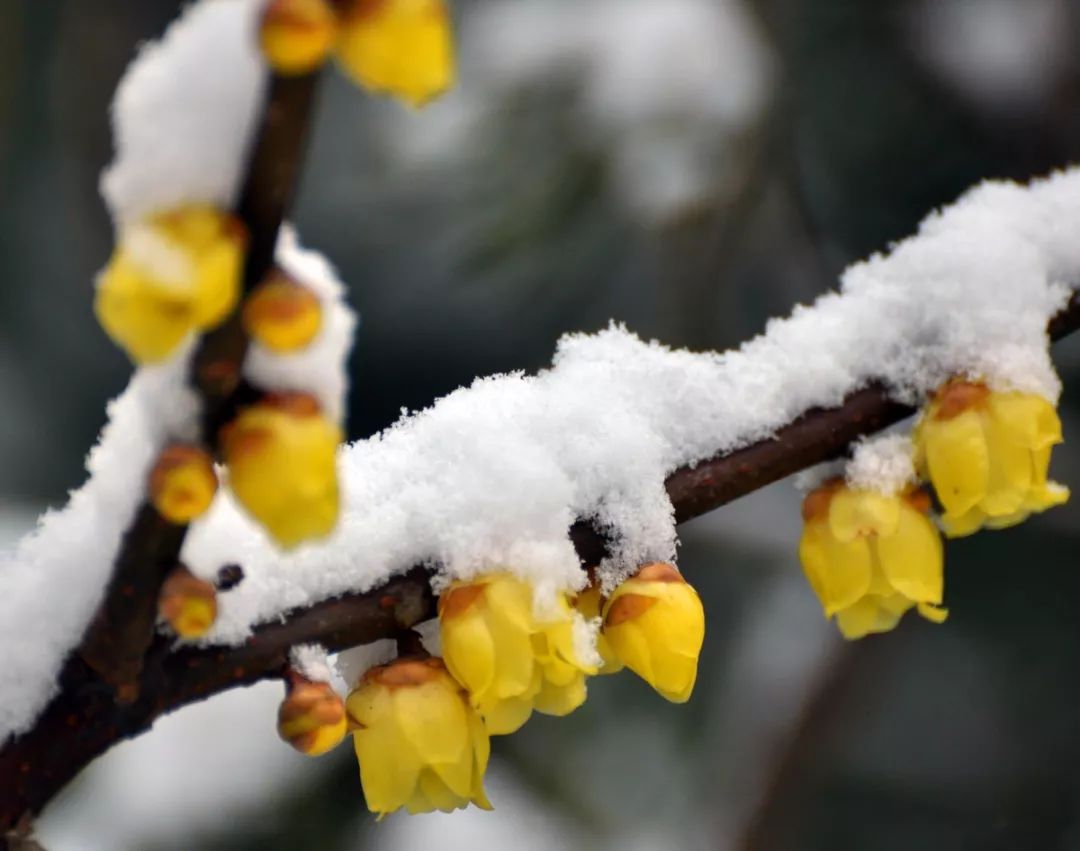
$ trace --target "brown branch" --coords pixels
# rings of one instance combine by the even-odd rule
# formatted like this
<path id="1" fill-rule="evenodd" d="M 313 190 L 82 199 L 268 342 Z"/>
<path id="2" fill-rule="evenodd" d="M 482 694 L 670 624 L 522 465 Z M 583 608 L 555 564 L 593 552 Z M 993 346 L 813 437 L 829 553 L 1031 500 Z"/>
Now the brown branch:
<path id="1" fill-rule="evenodd" d="M 319 642 L 333 652 L 395 635 L 434 615 L 435 605 L 426 569 L 418 566 L 370 592 L 346 595 L 287 613 L 280 621 L 259 626 L 245 643 L 236 647 L 172 648 L 172 641 L 159 635 L 147 656 L 138 697 L 126 705 L 116 702 L 114 695 L 77 657 L 69 661 L 60 676 L 60 691 L 31 730 L 0 749 L 0 826 L 10 827 L 27 813 L 36 813 L 84 766 L 119 740 L 142 733 L 163 713 L 235 686 L 246 685 L 284 672 L 290 647 L 298 643 Z M 911 414 L 913 410 L 890 400 L 882 386 L 874 385 L 851 394 L 839 408 L 810 410 L 770 438 L 673 473 L 666 482 L 678 522 L 684 522 L 807 467 L 841 455 L 854 439 L 886 427 Z M 584 564 L 595 564 L 605 554 L 606 540 L 583 520 L 572 527 L 571 536 Z M 1051 322 L 1048 330 L 1054 340 L 1080 329 L 1080 296 L 1076 296 Z"/>
<path id="2" fill-rule="evenodd" d="M 124 536 L 103 601 L 88 627 L 78 652 L 84 662 L 106 683 L 113 687 L 120 702 L 129 702 L 137 697 L 143 660 L 152 641 L 157 615 L 157 599 L 166 576 L 178 562 L 187 526 L 172 524 L 163 518 L 145 501 Z M 242 286 L 244 294 L 250 292 L 271 268 L 280 227 L 296 186 L 319 74 L 314 73 L 298 77 L 271 76 L 258 130 L 250 156 L 236 212 L 248 238 Z M 203 405 L 202 445 L 212 452 L 216 448 L 218 430 L 234 416 L 236 408 L 253 391 L 242 383 L 242 366 L 248 343 L 242 328 L 239 305 L 230 317 L 201 339 L 193 359 L 191 380 Z"/>

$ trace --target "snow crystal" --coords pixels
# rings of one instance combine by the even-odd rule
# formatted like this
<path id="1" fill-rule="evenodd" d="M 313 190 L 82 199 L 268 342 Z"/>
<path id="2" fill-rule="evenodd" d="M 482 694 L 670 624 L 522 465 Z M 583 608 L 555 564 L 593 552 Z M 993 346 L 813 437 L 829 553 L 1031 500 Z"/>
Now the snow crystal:
<path id="1" fill-rule="evenodd" d="M 190 348 L 166 364 L 139 369 L 124 393 L 108 405 L 109 422 L 87 460 L 88 481 L 72 494 L 65 508 L 42 515 L 36 529 L 0 560 L 0 668 L 0 737 L 26 729 L 42 706 L 56 692 L 56 676 L 61 663 L 80 639 L 102 596 L 121 539 L 145 494 L 148 473 L 160 449 L 170 440 L 191 440 L 197 438 L 199 403 L 187 384 Z"/>
<path id="2" fill-rule="evenodd" d="M 286 354 L 275 353 L 257 342 L 251 344 L 244 366 L 244 375 L 256 386 L 267 391 L 302 391 L 316 395 L 325 414 L 340 422 L 343 418 L 348 382 L 346 363 L 351 346 L 356 319 L 354 312 L 345 302 L 345 288 L 326 259 L 318 252 L 302 250 L 292 227 L 284 227 L 281 232 L 276 255 L 277 262 L 289 275 L 312 291 L 321 303 L 322 323 L 318 334 L 312 342 L 301 350 Z"/>
<path id="3" fill-rule="evenodd" d="M 115 146 L 115 159 L 102 176 L 101 190 L 117 225 L 188 203 L 209 203 L 225 209 L 232 206 L 238 189 L 244 160 L 266 84 L 266 71 L 257 48 L 256 26 L 262 0 L 203 0 L 190 6 L 159 41 L 144 45 L 118 85 L 112 115 Z"/>
<path id="4" fill-rule="evenodd" d="M 329 683 L 334 679 L 326 649 L 320 644 L 302 644 L 291 648 L 289 656 L 289 665 L 309 681 Z"/>
<path id="5" fill-rule="evenodd" d="M 913 458 L 913 446 L 910 437 L 905 434 L 890 434 L 882 436 L 865 438 L 855 444 L 851 461 L 846 465 L 845 476 L 848 486 L 854 489 L 878 491 L 889 496 L 899 492 L 916 479 Z"/>

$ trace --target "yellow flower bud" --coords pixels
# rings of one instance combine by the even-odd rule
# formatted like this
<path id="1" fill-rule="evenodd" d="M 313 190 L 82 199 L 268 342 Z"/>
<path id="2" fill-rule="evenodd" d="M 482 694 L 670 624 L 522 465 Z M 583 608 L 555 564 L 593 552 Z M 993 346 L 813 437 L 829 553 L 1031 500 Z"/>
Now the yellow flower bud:
<path id="1" fill-rule="evenodd" d="M 207 633 L 215 621 L 217 612 L 216 591 L 213 584 L 195 576 L 183 565 L 174 568 L 162 586 L 158 601 L 158 613 L 181 638 L 198 638 Z"/>
<path id="2" fill-rule="evenodd" d="M 206 452 L 196 446 L 174 445 L 165 449 L 159 456 L 150 474 L 149 491 L 151 502 L 160 515 L 172 523 L 186 524 L 200 516 L 208 509 L 217 490 L 217 480 L 210 457 Z"/>
<path id="3" fill-rule="evenodd" d="M 358 84 L 374 91 L 396 95 L 418 107 L 445 90 L 453 83 L 454 71 L 453 48 L 447 9 L 444 0 L 345 0 L 341 13 L 341 31 L 337 50 L 338 58 L 344 69 Z"/>
<path id="4" fill-rule="evenodd" d="M 864 490 L 851 490 L 839 479 L 828 482 L 806 496 L 803 506 L 804 530 L 799 547 L 799 555 L 805 574 L 823 606 L 826 617 L 834 617 L 843 637 L 853 639 L 894 628 L 904 613 L 914 607 L 927 619 L 940 624 L 948 613 L 940 607 L 943 594 L 943 550 L 939 532 L 928 516 L 930 499 L 919 489 L 891 496 Z"/>
<path id="5" fill-rule="evenodd" d="M 602 610 L 606 601 L 601 592 L 599 584 L 592 583 L 574 599 L 574 606 L 581 615 L 588 621 L 600 618 Z M 622 670 L 625 666 L 611 647 L 606 635 L 601 629 L 596 636 L 596 648 L 603 664 L 596 673 L 603 675 L 616 673 Z"/>
<path id="6" fill-rule="evenodd" d="M 472 705 L 481 713 L 490 734 L 506 734 L 519 729 L 536 709 L 547 714 L 566 715 L 585 700 L 585 674 L 594 674 L 596 669 L 580 660 L 574 644 L 573 613 L 564 594 L 557 597 L 554 610 L 540 619 L 535 615 L 532 586 L 508 573 L 494 573 L 469 582 L 454 582 L 439 598 L 440 629 L 444 660 L 451 673 L 469 692 Z"/>
<path id="7" fill-rule="evenodd" d="M 338 516 L 339 496 L 336 468 L 336 449 L 342 438 L 341 429 L 321 415 L 316 400 L 303 394 L 278 394 L 265 397 L 260 403 L 245 409 L 222 432 L 222 450 L 229 472 L 228 485 L 240 503 L 282 547 L 291 548 L 305 540 L 326 536 L 334 527 Z"/>
<path id="8" fill-rule="evenodd" d="M 275 72 L 284 75 L 298 75 L 312 71 L 324 61 L 333 47 L 337 34 L 337 20 L 333 7 L 325 0 L 271 0 L 263 15 L 259 33 L 260 44 L 263 54 Z"/>
<path id="9" fill-rule="evenodd" d="M 99 278 L 94 309 L 105 331 L 138 363 L 152 363 L 168 357 L 190 332 L 207 329 L 220 323 L 233 309 L 238 298 L 246 236 L 237 219 L 210 207 L 191 205 L 124 228 L 117 247 Z"/>
<path id="10" fill-rule="evenodd" d="M 484 809 L 491 809 L 482 785 L 490 750 L 488 735 L 479 716 L 466 699 L 465 693 L 438 658 L 400 660 L 370 669 L 347 699 L 348 714 L 354 728 L 354 741 L 365 799 L 370 810 L 381 817 L 402 807 L 411 813 L 454 810 L 466 807 L 471 802 Z"/>
<path id="11" fill-rule="evenodd" d="M 289 686 L 288 694 L 280 706 L 278 717 L 278 732 L 280 737 L 298 751 L 310 756 L 320 756 L 337 746 L 344 738 L 347 732 L 347 719 L 344 701 L 328 683 L 300 679 Z"/>
<path id="12" fill-rule="evenodd" d="M 247 335 L 272 351 L 279 353 L 287 353 L 306 347 L 315 337 L 321 328 L 321 306 L 317 297 L 307 288 L 288 277 L 283 272 L 277 271 L 259 285 L 245 303 L 242 314 L 244 329 Z"/>
<path id="13" fill-rule="evenodd" d="M 958 380 L 943 385 L 923 414 L 915 430 L 916 462 L 921 474 L 930 480 L 943 507 L 942 526 L 950 537 L 966 536 L 985 526 L 1000 529 L 1023 521 L 1031 514 L 1068 501 L 1069 489 L 1047 479 L 1052 445 L 1062 442 L 1061 422 L 1052 404 L 1042 397 L 1032 394 L 991 391 L 985 384 Z"/>
<path id="14" fill-rule="evenodd" d="M 617 587 L 604 606 L 602 631 L 613 653 L 628 667 L 645 680 L 670 702 L 683 703 L 689 699 L 696 680 L 698 661 L 704 638 L 704 612 L 699 596 L 672 564 L 654 563 L 644 567 Z"/>

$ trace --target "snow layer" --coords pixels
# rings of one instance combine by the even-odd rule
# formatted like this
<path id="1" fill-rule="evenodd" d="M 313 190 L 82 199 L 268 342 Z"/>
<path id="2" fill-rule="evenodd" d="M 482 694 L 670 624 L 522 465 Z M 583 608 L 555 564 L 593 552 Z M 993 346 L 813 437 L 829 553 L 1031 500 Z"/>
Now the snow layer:
<path id="1" fill-rule="evenodd" d="M 845 481 L 852 489 L 873 490 L 888 495 L 896 494 L 915 481 L 914 456 L 912 441 L 907 434 L 890 434 L 859 441 L 854 447 L 851 460 L 845 467 Z"/>
<path id="2" fill-rule="evenodd" d="M 1047 352 L 1046 323 L 1071 293 L 1066 282 L 1080 279 L 1080 169 L 1024 186 L 988 183 L 925 221 L 918 235 L 847 271 L 840 290 L 769 324 L 767 332 L 735 351 L 720 354 L 677 351 L 639 339 L 616 324 L 595 335 L 569 335 L 560 342 L 552 368 L 535 376 L 512 374 L 480 379 L 371 439 L 348 446 L 340 458 L 346 505 L 338 529 L 326 542 L 282 556 L 223 499 L 184 548 L 185 561 L 208 576 L 229 559 L 245 564 L 246 581 L 225 596 L 211 642 L 238 642 L 258 623 L 279 617 L 283 611 L 349 590 L 365 590 L 419 562 L 437 565 L 444 580 L 509 566 L 545 591 L 580 587 L 584 580 L 566 530 L 576 518 L 591 518 L 612 533 L 614 551 L 604 570 L 614 579 L 647 560 L 674 558 L 676 535 L 663 480 L 674 468 L 763 439 L 810 407 L 838 405 L 848 393 L 877 378 L 899 397 L 916 403 L 950 374 L 980 375 L 996 387 L 1027 390 L 1056 400 L 1060 387 Z"/>
<path id="3" fill-rule="evenodd" d="M 211 203 L 223 208 L 231 207 L 239 187 L 242 167 L 266 84 L 266 71 L 257 48 L 256 27 L 263 0 L 203 0 L 188 7 L 160 41 L 148 42 L 129 66 L 118 87 L 112 113 L 115 148 L 114 160 L 102 176 L 101 191 L 117 225 L 186 203 Z"/>
<path id="4" fill-rule="evenodd" d="M 158 452 L 168 440 L 191 440 L 197 436 L 199 403 L 187 385 L 190 349 L 164 365 L 140 368 L 123 394 L 108 405 L 109 422 L 87 460 L 88 481 L 71 495 L 68 504 L 61 510 L 47 512 L 38 520 L 37 528 L 12 551 L 0 556 L 0 713 L 0 739 L 9 732 L 25 729 L 56 690 L 56 675 L 69 650 L 77 644 L 104 591 L 121 538 L 145 493 L 147 476 Z"/>

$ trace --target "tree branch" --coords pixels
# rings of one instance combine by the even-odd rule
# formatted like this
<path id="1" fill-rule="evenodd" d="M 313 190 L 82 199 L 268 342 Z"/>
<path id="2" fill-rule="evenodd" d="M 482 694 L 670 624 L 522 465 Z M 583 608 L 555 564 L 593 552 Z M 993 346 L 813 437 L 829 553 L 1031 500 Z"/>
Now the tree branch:
<path id="1" fill-rule="evenodd" d="M 117 699 L 127 703 L 137 696 L 143 660 L 154 636 L 158 596 L 168 572 L 178 564 L 187 526 L 173 524 L 161 517 L 149 502 L 142 503 L 124 537 L 102 603 L 89 625 L 78 653 L 91 670 L 116 690 Z M 245 294 L 254 289 L 272 267 L 279 231 L 297 182 L 319 76 L 318 72 L 298 77 L 271 77 L 236 211 L 248 237 L 242 285 Z M 238 307 L 225 322 L 202 337 L 193 358 L 191 380 L 203 407 L 201 444 L 214 454 L 220 428 L 234 417 L 238 405 L 258 394 L 242 382 L 242 367 L 248 344 Z"/>
<path id="2" fill-rule="evenodd" d="M 287 613 L 281 621 L 259 626 L 245 643 L 237 647 L 175 648 L 171 639 L 158 635 L 147 655 L 137 698 L 126 704 L 116 702 L 113 692 L 77 657 L 72 657 L 61 674 L 59 692 L 32 729 L 0 750 L 0 825 L 11 827 L 26 813 L 36 813 L 83 767 L 118 741 L 145 731 L 162 714 L 227 689 L 282 674 L 292 645 L 318 641 L 332 652 L 390 637 L 434 615 L 435 604 L 426 569 L 419 566 L 364 594 L 349 594 Z M 798 471 L 842 454 L 853 440 L 882 429 L 912 414 L 914 410 L 891 400 L 882 386 L 874 385 L 852 393 L 839 408 L 809 410 L 771 438 L 674 472 L 666 482 L 678 522 L 689 520 Z M 584 565 L 595 564 L 603 557 L 607 542 L 586 522 L 580 521 L 571 528 L 571 536 Z M 1054 340 L 1080 329 L 1080 294 L 1049 323 L 1048 330 Z"/>

